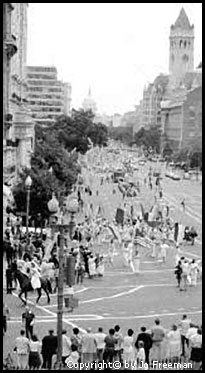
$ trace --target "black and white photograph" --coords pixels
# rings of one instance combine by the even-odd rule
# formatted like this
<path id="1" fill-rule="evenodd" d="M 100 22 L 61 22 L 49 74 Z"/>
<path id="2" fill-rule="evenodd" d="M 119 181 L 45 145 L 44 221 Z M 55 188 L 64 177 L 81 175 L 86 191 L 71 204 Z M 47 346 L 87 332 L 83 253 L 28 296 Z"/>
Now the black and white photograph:
<path id="1" fill-rule="evenodd" d="M 3 3 L 3 336 L 3 370 L 202 370 L 202 3 Z"/>

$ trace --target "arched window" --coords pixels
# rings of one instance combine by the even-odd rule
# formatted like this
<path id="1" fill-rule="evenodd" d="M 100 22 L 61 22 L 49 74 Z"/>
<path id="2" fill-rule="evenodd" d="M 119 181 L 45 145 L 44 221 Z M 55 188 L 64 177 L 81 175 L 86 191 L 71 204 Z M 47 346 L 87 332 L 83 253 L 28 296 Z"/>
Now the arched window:
<path id="1" fill-rule="evenodd" d="M 181 39 L 179 43 L 180 49 L 182 47 L 183 41 Z"/>
<path id="2" fill-rule="evenodd" d="M 184 48 L 186 48 L 187 44 L 186 39 L 184 42 Z"/>

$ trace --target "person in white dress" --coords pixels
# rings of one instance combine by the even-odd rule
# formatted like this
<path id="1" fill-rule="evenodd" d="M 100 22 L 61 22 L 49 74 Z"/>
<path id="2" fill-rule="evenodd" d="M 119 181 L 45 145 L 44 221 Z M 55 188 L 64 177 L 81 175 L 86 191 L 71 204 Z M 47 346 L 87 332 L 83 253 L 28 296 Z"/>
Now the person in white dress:
<path id="1" fill-rule="evenodd" d="M 193 259 L 190 265 L 190 270 L 189 274 L 190 276 L 190 285 L 193 286 L 197 286 L 197 276 L 199 272 L 199 268 L 197 263 L 196 263 L 195 259 Z"/>
<path id="2" fill-rule="evenodd" d="M 179 358 L 181 354 L 181 335 L 176 325 L 172 325 L 172 330 L 168 332 L 167 336 L 168 340 L 168 355 L 170 359 L 177 358 Z"/>
<path id="3" fill-rule="evenodd" d="M 92 276 L 96 275 L 96 266 L 95 259 L 91 253 L 89 260 L 88 259 L 89 273 L 90 277 L 94 277 Z"/>
<path id="4" fill-rule="evenodd" d="M 145 356 L 144 343 L 143 341 L 139 341 L 138 343 L 138 347 L 136 355 L 136 358 L 138 369 L 140 368 L 143 369 L 145 362 Z"/>
<path id="5" fill-rule="evenodd" d="M 37 266 L 34 262 L 31 262 L 31 284 L 34 290 L 41 287 L 41 283 L 40 279 L 41 275 L 39 270 Z"/>
<path id="6" fill-rule="evenodd" d="M 123 361 L 130 364 L 134 362 L 135 358 L 134 344 L 134 340 L 133 336 L 134 332 L 132 329 L 128 329 L 127 336 L 124 337 L 122 345 L 123 353 L 122 355 Z"/>

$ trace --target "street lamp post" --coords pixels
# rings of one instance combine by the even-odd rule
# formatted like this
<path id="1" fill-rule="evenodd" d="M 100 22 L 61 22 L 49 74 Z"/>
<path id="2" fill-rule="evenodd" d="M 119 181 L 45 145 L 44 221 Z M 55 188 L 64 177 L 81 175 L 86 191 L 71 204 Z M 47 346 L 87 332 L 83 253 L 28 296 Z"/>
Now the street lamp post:
<path id="1" fill-rule="evenodd" d="M 27 246 L 29 242 L 28 237 L 28 233 L 29 217 L 29 213 L 30 197 L 30 191 L 32 183 L 32 180 L 30 176 L 28 175 L 25 181 L 25 184 L 27 192 L 27 197 L 26 214 L 26 234 Z"/>
<path id="2" fill-rule="evenodd" d="M 58 305 L 57 324 L 57 337 L 58 341 L 57 358 L 57 366 L 60 370 L 62 366 L 62 340 L 63 318 L 63 313 L 64 291 L 64 261 L 65 263 L 64 257 L 64 253 L 65 239 L 64 234 L 67 229 L 70 228 L 70 223 L 66 222 L 66 213 L 69 212 L 75 214 L 76 210 L 76 203 L 70 203 L 67 208 L 64 208 L 64 212 L 59 218 L 59 203 L 56 198 L 54 193 L 51 200 L 48 203 L 48 208 L 51 214 L 50 219 L 50 225 L 53 232 L 57 230 L 60 232 L 59 243 L 60 248 L 59 253 L 59 264 L 58 287 L 58 292 L 57 301 Z M 56 222 L 56 217 L 57 216 L 59 221 Z"/>

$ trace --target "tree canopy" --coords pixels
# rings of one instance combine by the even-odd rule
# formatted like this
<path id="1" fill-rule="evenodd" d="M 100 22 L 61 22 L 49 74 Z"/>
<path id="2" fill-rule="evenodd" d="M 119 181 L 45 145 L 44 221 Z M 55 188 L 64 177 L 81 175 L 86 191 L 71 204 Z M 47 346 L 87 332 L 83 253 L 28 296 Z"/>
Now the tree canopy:
<path id="1" fill-rule="evenodd" d="M 160 126 L 156 125 L 157 126 L 152 126 L 148 129 L 146 129 L 143 127 L 135 134 L 134 138 L 134 142 L 137 146 L 141 147 L 142 146 L 147 150 L 151 148 L 153 150 L 157 153 L 160 153 L 160 143 L 161 133 Z"/>
<path id="2" fill-rule="evenodd" d="M 78 111 L 73 110 L 71 116 L 63 116 L 59 118 L 53 126 L 46 128 L 36 125 L 35 130 L 35 150 L 32 156 L 31 163 L 31 169 L 26 169 L 22 170 L 21 179 L 20 183 L 15 187 L 13 192 L 16 204 L 17 211 L 26 212 L 26 195 L 25 180 L 28 174 L 31 176 L 32 180 L 30 204 L 30 215 L 35 215 L 40 212 L 42 216 L 48 216 L 47 202 L 52 198 L 52 192 L 55 192 L 60 203 L 65 196 L 69 194 L 73 185 L 77 181 L 77 177 L 81 170 L 78 160 L 78 152 L 83 154 L 90 148 L 91 144 L 96 145 L 103 146 L 107 144 L 107 129 L 102 123 L 97 124 L 93 122 L 94 117 L 92 112 Z"/>

